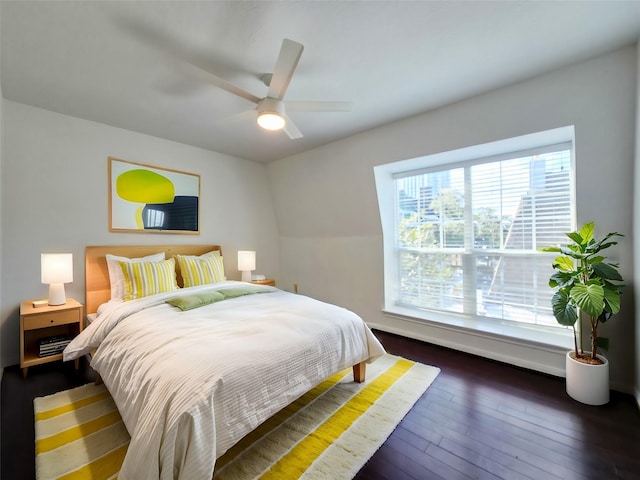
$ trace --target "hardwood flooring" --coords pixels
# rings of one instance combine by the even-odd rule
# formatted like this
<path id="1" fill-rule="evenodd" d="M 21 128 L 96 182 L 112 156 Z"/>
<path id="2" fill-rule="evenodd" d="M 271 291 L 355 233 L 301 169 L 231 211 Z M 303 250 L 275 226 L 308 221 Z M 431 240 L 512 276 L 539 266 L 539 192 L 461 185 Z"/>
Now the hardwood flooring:
<path id="1" fill-rule="evenodd" d="M 569 480 L 574 479 L 640 479 L 640 413 L 633 397 L 612 391 L 610 404 L 599 407 L 586 406 L 569 399 L 564 390 L 564 380 L 394 335 L 376 331 L 377 335 L 390 353 L 439 367 L 442 372 L 383 445 L 356 476 L 358 480 L 501 479 Z M 25 380 L 17 366 L 6 369 L 2 380 L 1 432 L 1 477 L 6 480 L 30 480 L 35 478 L 34 465 L 33 398 L 80 385 L 95 378 L 83 361 L 78 372 L 70 365 L 57 363 L 31 368 Z"/>
<path id="2" fill-rule="evenodd" d="M 598 407 L 583 405 L 571 399 L 565 392 L 564 379 L 553 377 L 398 336 L 375 332 L 389 352 L 441 368 L 441 373 L 385 443 L 355 478 L 363 480 L 482 479 L 541 479 L 545 480 L 596 479 L 640 479 L 640 413 L 633 397 L 612 391 L 610 404 Z"/>

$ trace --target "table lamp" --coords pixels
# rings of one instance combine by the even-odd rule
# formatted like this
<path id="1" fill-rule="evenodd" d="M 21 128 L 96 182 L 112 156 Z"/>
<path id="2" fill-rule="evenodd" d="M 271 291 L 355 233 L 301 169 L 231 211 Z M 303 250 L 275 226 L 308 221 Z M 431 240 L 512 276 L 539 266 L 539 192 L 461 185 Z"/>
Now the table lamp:
<path id="1" fill-rule="evenodd" d="M 41 254 L 41 282 L 45 284 L 49 284 L 49 290 L 48 305 L 62 305 L 66 303 L 66 299 L 64 283 L 69 283 L 73 281 L 73 267 L 72 254 Z"/>
<path id="2" fill-rule="evenodd" d="M 238 251 L 238 270 L 242 272 L 241 281 L 246 282 L 251 282 L 251 273 L 256 267 L 256 251 Z"/>

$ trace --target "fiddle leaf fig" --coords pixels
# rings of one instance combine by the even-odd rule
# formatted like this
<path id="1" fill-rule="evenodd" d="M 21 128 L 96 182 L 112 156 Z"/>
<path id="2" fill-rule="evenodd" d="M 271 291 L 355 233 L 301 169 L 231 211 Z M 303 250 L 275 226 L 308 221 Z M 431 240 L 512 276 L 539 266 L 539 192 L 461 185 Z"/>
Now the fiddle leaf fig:
<path id="1" fill-rule="evenodd" d="M 606 257 L 599 253 L 618 244 L 613 238 L 624 236 L 616 232 L 608 233 L 600 241 L 594 238 L 595 224 L 591 222 L 584 225 L 577 231 L 564 234 L 573 242 L 565 245 L 542 247 L 541 251 L 562 254 L 554 258 L 552 266 L 555 270 L 548 283 L 551 288 L 558 289 L 552 298 L 552 311 L 559 324 L 572 327 L 574 332 L 575 355 L 579 356 L 576 328 L 575 324 L 583 312 L 588 317 L 591 333 L 591 355 L 595 360 L 597 347 L 608 348 L 608 340 L 598 337 L 597 329 L 600 322 L 605 322 L 613 315 L 620 311 L 620 296 L 624 286 L 620 283 L 623 279 L 618 270 L 618 264 L 606 262 Z"/>

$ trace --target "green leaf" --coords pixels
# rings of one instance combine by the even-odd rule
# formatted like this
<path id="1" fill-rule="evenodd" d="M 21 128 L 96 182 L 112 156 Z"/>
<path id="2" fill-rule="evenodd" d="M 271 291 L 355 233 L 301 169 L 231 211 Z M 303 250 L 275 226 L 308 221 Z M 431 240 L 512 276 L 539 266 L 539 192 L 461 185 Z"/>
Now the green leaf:
<path id="1" fill-rule="evenodd" d="M 608 240 L 613 237 L 624 237 L 624 235 L 620 234 L 617 232 L 611 232 L 613 233 L 609 233 L 597 243 L 600 250 L 608 248 L 614 245 L 617 245 L 618 241 L 612 240 Z"/>
<path id="2" fill-rule="evenodd" d="M 604 243 L 604 241 L 600 241 L 590 246 L 589 251 L 592 253 L 596 253 L 600 251 L 605 250 L 612 246 L 617 245 L 618 242 L 610 242 Z"/>
<path id="3" fill-rule="evenodd" d="M 579 233 L 580 232 L 570 232 L 564 234 L 576 243 L 574 244 L 581 245 L 583 244 L 583 239 Z"/>
<path id="4" fill-rule="evenodd" d="M 552 309 L 556 319 L 561 325 L 568 326 L 572 326 L 575 324 L 578 317 L 577 312 L 574 305 L 569 302 L 569 297 L 564 290 L 559 290 L 552 298 Z"/>
<path id="5" fill-rule="evenodd" d="M 566 256 L 557 256 L 552 265 L 554 269 L 555 268 L 561 271 L 566 272 L 572 271 L 574 268 L 574 263 L 572 259 Z"/>
<path id="6" fill-rule="evenodd" d="M 620 290 L 618 286 L 613 285 L 609 284 L 605 284 L 603 288 L 604 293 L 605 307 L 606 311 L 613 314 L 617 314 L 620 310 Z"/>
<path id="7" fill-rule="evenodd" d="M 622 281 L 623 280 L 617 269 L 610 264 L 604 263 L 596 263 L 591 266 L 594 272 L 598 277 L 608 280 Z"/>
<path id="8" fill-rule="evenodd" d="M 550 277 L 549 281 L 549 285 L 551 288 L 560 287 L 564 287 L 568 285 L 572 285 L 574 282 L 575 274 L 570 272 L 556 272 Z"/>
<path id="9" fill-rule="evenodd" d="M 590 282 L 587 284 L 575 284 L 571 290 L 570 298 L 575 302 L 578 308 L 589 316 L 598 317 L 604 309 L 604 288 L 596 282 Z"/>
<path id="10" fill-rule="evenodd" d="M 624 235 L 617 232 L 611 232 L 607 234 L 606 234 L 604 238 L 600 241 L 606 241 L 613 236 L 624 237 Z"/>
<path id="11" fill-rule="evenodd" d="M 599 256 L 594 256 L 596 257 L 591 257 L 587 259 L 587 262 L 590 264 L 597 264 L 603 262 L 606 258 L 607 257 Z"/>
<path id="12" fill-rule="evenodd" d="M 583 243 L 587 243 L 593 239 L 594 229 L 595 231 L 595 226 L 594 222 L 591 222 L 584 224 L 580 230 L 579 233 L 583 240 Z"/>
<path id="13" fill-rule="evenodd" d="M 570 245 L 560 247 L 560 252 L 563 254 L 576 259 L 582 259 L 585 255 L 583 251 L 579 245 L 575 244 L 568 244 Z"/>
<path id="14" fill-rule="evenodd" d="M 541 247 L 537 250 L 544 252 L 560 252 L 561 250 L 559 246 L 547 246 L 545 247 Z"/>
<path id="15" fill-rule="evenodd" d="M 582 255 L 582 253 L 583 249 L 582 249 L 580 244 L 573 243 L 565 246 L 561 246 L 561 251 L 567 255 L 571 256 L 575 258 Z"/>

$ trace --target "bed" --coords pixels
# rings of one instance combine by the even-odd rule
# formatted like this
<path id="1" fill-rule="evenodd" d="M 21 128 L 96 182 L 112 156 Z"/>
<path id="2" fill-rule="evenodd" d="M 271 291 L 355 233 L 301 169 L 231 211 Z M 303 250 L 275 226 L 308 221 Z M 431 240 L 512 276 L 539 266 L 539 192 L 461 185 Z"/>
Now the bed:
<path id="1" fill-rule="evenodd" d="M 345 368 L 352 367 L 355 382 L 364 382 L 366 364 L 384 353 L 383 347 L 360 317 L 346 309 L 272 287 L 225 280 L 217 270 L 206 276 L 202 266 L 222 267 L 222 251 L 217 245 L 193 245 L 189 246 L 135 246 L 87 247 L 85 254 L 86 282 L 86 310 L 95 319 L 65 348 L 64 359 L 69 360 L 91 353 L 91 363 L 113 397 L 131 437 L 131 442 L 119 476 L 123 479 L 211 479 L 217 459 L 246 434 L 324 379 Z M 135 292 L 137 288 L 149 288 L 147 284 L 163 284 L 165 273 L 173 268 L 176 282 L 173 288 Z M 108 269 L 115 265 L 120 275 L 124 272 L 126 288 L 120 291 Z M 112 255 L 126 259 L 114 263 Z M 141 281 L 135 275 L 150 275 Z M 111 298 L 118 293 L 129 298 Z"/>

